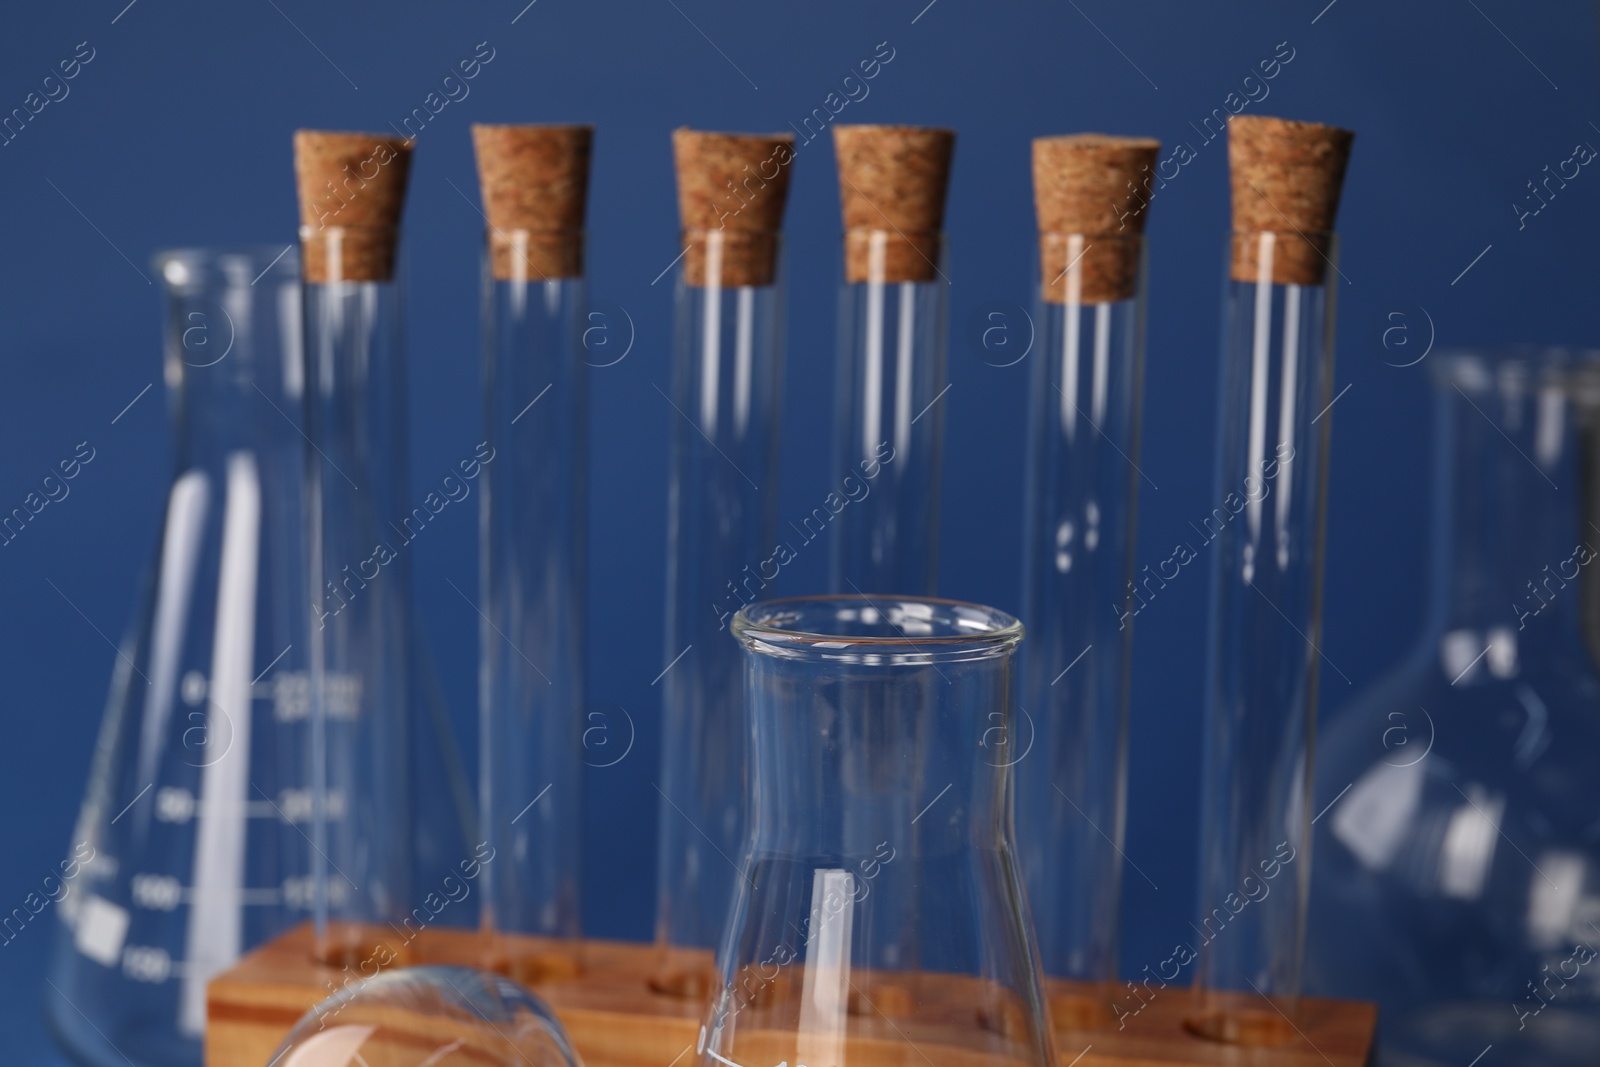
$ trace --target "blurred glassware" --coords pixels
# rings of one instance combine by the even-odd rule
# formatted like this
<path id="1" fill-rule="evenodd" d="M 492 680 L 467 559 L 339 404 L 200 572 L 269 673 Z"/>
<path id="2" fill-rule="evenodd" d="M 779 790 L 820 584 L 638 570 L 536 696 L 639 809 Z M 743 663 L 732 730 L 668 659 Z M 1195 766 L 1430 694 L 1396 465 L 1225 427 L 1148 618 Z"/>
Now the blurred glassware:
<path id="1" fill-rule="evenodd" d="M 1023 630 L 1017 620 L 989 608 L 933 599 L 873 599 L 852 595 L 768 601 L 742 609 L 732 626 L 744 655 L 745 707 L 751 747 L 750 830 L 718 959 L 718 978 L 699 1043 L 702 1067 L 790 1063 L 837 1067 L 852 1063 L 965 1063 L 1056 1067 L 1055 1047 L 1012 838 L 1010 765 L 991 759 L 983 741 L 1010 726 L 1014 711 L 1013 658 Z M 882 930 L 908 931 L 913 957 L 905 967 L 887 967 L 878 952 Z"/>
<path id="2" fill-rule="evenodd" d="M 61 1044 L 80 1062 L 93 1065 L 200 1064 L 206 982 L 248 949 L 309 915 L 311 897 L 304 831 L 312 809 L 307 753 L 309 709 L 305 475 L 299 261 L 293 250 L 272 247 L 178 250 L 154 257 L 166 300 L 164 369 L 174 419 L 176 463 L 157 553 L 136 624 L 120 649 L 58 909 L 63 922 L 45 995 L 47 1016 Z"/>
<path id="3" fill-rule="evenodd" d="M 295 1026 L 266 1067 L 582 1067 L 559 1021 L 541 1000 L 510 979 L 491 973 L 461 967 L 421 966 L 390 971 L 353 983 L 315 1006 Z"/>
<path id="4" fill-rule="evenodd" d="M 1429 362 L 1436 397 L 1430 602 L 1422 640 L 1405 661 L 1329 721 L 1319 740 L 1318 817 L 1307 978 L 1317 992 L 1379 1001 L 1379 1063 L 1394 1067 L 1594 1064 L 1600 1044 L 1600 744 L 1600 680 L 1594 665 L 1600 509 L 1599 353 L 1530 349 L 1438 354 Z"/>

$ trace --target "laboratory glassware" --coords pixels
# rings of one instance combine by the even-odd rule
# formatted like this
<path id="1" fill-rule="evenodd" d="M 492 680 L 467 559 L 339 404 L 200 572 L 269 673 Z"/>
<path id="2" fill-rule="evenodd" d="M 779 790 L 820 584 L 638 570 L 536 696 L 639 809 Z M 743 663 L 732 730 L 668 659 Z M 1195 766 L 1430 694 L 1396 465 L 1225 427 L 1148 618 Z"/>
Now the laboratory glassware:
<path id="1" fill-rule="evenodd" d="M 1189 1027 L 1200 1036 L 1241 1044 L 1275 1044 L 1293 1038 L 1301 988 L 1309 866 L 1313 730 L 1318 682 L 1328 446 L 1331 421 L 1336 250 L 1332 229 L 1353 135 L 1331 126 L 1239 115 L 1228 124 L 1233 223 L 1225 298 L 1215 502 L 1186 549 L 1212 556 L 1203 729 L 1200 878 L 1194 981 L 1197 997 Z M 1141 572 L 1133 590 L 1136 605 L 1157 591 L 1164 579 Z"/>
<path id="2" fill-rule="evenodd" d="M 488 226 L 483 281 L 485 422 L 495 460 L 482 474 L 480 587 L 480 818 L 497 861 L 487 866 L 487 902 L 481 917 L 493 966 L 526 983 L 575 973 L 580 962 L 579 851 L 583 712 L 587 385 L 582 339 L 587 323 L 583 255 L 583 230 L 592 129 L 586 126 L 473 126 L 473 135 Z"/>
<path id="3" fill-rule="evenodd" d="M 863 486 L 831 521 L 830 584 L 835 592 L 932 594 L 936 588 L 939 509 L 946 373 L 948 278 L 942 267 L 944 253 L 943 218 L 955 134 L 947 130 L 899 126 L 839 125 L 834 127 L 844 229 L 844 282 L 839 296 L 834 455 L 837 474 Z"/>
<path id="4" fill-rule="evenodd" d="M 1533 349 L 1433 354 L 1426 364 L 1434 390 L 1433 530 L 1429 545 L 1431 590 L 1421 640 L 1401 664 L 1328 720 L 1318 739 L 1317 826 L 1306 978 L 1316 992 L 1378 1001 L 1380 1065 L 1469 1064 L 1568 1067 L 1591 1063 L 1600 1044 L 1600 853 L 1593 827 L 1600 796 L 1592 765 L 1600 744 L 1600 684 L 1591 649 L 1597 551 L 1596 464 L 1600 425 L 1600 353 Z"/>
<path id="5" fill-rule="evenodd" d="M 682 239 L 677 291 L 674 372 L 669 404 L 672 435 L 668 538 L 666 643 L 662 673 L 662 754 L 658 845 L 657 968 L 650 984 L 661 993 L 698 997 L 710 987 L 709 952 L 722 930 L 736 875 L 734 860 L 742 843 L 745 753 L 738 652 L 726 629 L 736 610 L 757 597 L 787 560 L 774 544 L 783 298 L 778 237 L 793 163 L 793 137 L 722 134 L 679 129 L 673 133 Z"/>
<path id="6" fill-rule="evenodd" d="M 405 410 L 401 299 L 395 264 L 412 145 L 395 137 L 301 130 L 295 134 L 308 384 L 308 487 L 312 612 L 310 753 L 313 807 L 310 823 L 315 954 L 324 963 L 350 966 L 388 952 L 400 957 L 432 914 L 416 914 L 414 867 L 410 780 L 415 739 L 410 735 L 408 666 L 410 639 L 406 549 L 433 518 L 426 506 L 404 515 L 391 511 L 404 488 L 391 483 L 405 439 L 396 413 Z"/>
<path id="7" fill-rule="evenodd" d="M 1023 628 L 1014 618 L 986 607 L 936 599 L 875 598 L 850 594 L 760 602 L 742 610 L 732 626 L 744 659 L 746 717 L 751 748 L 750 828 L 719 957 L 719 977 L 698 1042 L 701 1064 L 844 1066 L 852 1062 L 1015 1064 L 1056 1067 L 1055 1047 L 1013 841 L 1010 766 L 991 760 L 985 739 L 1009 728 L 1014 714 L 1013 659 Z M 873 930 L 914 927 L 919 975 L 883 974 Z M 893 1005 L 873 998 L 876 989 L 896 989 Z"/>
<path id="8" fill-rule="evenodd" d="M 369 699 L 405 724 L 406 736 L 393 742 L 406 764 L 394 798 L 393 833 L 409 838 L 404 847 L 385 842 L 379 853 L 408 853 L 404 865 L 415 896 L 403 904 L 414 923 L 472 926 L 475 902 L 417 912 L 461 863 L 482 854 L 470 786 L 460 758 L 460 747 L 419 617 L 412 609 L 410 545 L 453 504 L 470 496 L 473 481 L 493 457 L 486 441 L 454 461 L 427 492 L 416 493 L 408 481 L 408 391 L 402 335 L 402 294 L 396 271 L 398 227 L 409 157 L 400 140 L 366 135 L 306 133 L 295 141 L 308 330 L 318 330 L 309 358 L 321 360 L 309 373 L 322 387 L 309 394 L 311 432 L 317 447 L 350 451 L 339 472 L 324 463 L 314 470 L 313 490 L 327 482 L 336 537 L 377 535 L 370 544 L 337 544 L 343 559 L 312 557 L 312 566 L 327 566 L 312 597 L 317 633 L 370 583 L 383 588 L 353 614 L 376 616 L 373 644 L 337 654 L 375 657 L 367 680 L 340 666 L 328 674 L 338 701 Z M 383 882 L 365 889 L 396 900 L 387 876 Z M 370 624 L 358 618 L 338 625 L 366 635 Z M 371 472 L 364 480 L 347 470 L 353 462 Z M 341 877 L 334 893 L 354 888 Z M 362 699 L 359 686 L 379 686 Z M 334 645 L 365 638 L 333 637 Z M 374 751 L 371 769 L 387 758 Z M 339 514 L 348 506 L 360 519 Z"/>
<path id="9" fill-rule="evenodd" d="M 1062 1028 L 1089 1028 L 1111 1021 L 1108 1002 L 1117 976 L 1116 945 L 1123 866 L 1130 664 L 1144 348 L 1143 235 L 1149 201 L 1140 186 L 1155 165 L 1158 141 L 1088 134 L 1033 140 L 1034 194 L 1039 225 L 1035 327 L 1039 342 L 1032 361 L 1022 601 L 1029 639 L 1021 654 L 1023 723 L 996 756 L 1016 761 L 1018 841 L 1045 974 L 1054 979 L 1049 992 L 1053 1017 Z"/>
<path id="10" fill-rule="evenodd" d="M 73 1058 L 90 1066 L 200 1064 L 206 982 L 249 949 L 309 915 L 308 851 L 303 840 L 313 808 L 304 754 L 309 734 L 309 638 L 306 578 L 302 361 L 298 256 L 281 246 L 176 250 L 154 257 L 165 300 L 164 372 L 174 421 L 176 464 L 141 612 L 115 657 L 111 688 L 55 910 L 62 920 L 44 998 L 51 1029 Z"/>
<path id="11" fill-rule="evenodd" d="M 493 973 L 453 966 L 417 966 L 383 973 L 352 983 L 306 1012 L 265 1067 L 580 1067 L 581 1063 L 562 1025 L 544 1002 L 514 981 Z"/>

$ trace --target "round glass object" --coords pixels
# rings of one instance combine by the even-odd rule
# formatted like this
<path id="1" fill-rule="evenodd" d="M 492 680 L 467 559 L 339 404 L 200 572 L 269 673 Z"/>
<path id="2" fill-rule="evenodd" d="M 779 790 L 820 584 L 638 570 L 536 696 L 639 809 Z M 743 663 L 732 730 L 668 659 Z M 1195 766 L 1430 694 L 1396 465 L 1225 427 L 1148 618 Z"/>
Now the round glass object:
<path id="1" fill-rule="evenodd" d="M 269 1067 L 504 1067 L 577 1067 L 580 1063 L 561 1024 L 542 1001 L 517 983 L 493 973 L 458 967 L 424 966 L 394 970 L 354 983 L 310 1009 L 268 1062 Z"/>
<path id="2" fill-rule="evenodd" d="M 1600 444 L 1600 360 L 1590 352 L 1531 351 L 1435 355 L 1436 428 L 1435 531 L 1431 554 L 1433 592 L 1422 639 L 1392 672 L 1328 721 L 1318 741 L 1317 818 L 1308 967 L 1311 991 L 1379 1002 L 1379 1067 L 1573 1067 L 1595 1063 L 1600 1040 L 1600 802 L 1594 755 L 1600 748 L 1600 678 L 1594 662 L 1600 643 L 1600 518 L 1595 491 Z"/>

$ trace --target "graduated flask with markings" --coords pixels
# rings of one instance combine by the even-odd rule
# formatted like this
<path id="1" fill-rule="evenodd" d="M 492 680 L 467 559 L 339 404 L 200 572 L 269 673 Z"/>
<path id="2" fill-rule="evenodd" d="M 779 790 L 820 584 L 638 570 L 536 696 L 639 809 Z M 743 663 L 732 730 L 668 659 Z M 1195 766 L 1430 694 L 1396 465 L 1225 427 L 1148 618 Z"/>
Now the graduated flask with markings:
<path id="1" fill-rule="evenodd" d="M 165 376 L 175 425 L 176 465 L 142 609 L 115 658 L 111 688 L 56 912 L 62 922 L 43 1003 L 58 1040 L 81 1064 L 200 1064 L 206 982 L 250 948 L 309 915 L 313 895 L 305 841 L 314 805 L 306 754 L 311 718 L 306 567 L 301 326 L 298 257 L 277 247 L 173 251 L 155 257 L 166 298 Z"/>

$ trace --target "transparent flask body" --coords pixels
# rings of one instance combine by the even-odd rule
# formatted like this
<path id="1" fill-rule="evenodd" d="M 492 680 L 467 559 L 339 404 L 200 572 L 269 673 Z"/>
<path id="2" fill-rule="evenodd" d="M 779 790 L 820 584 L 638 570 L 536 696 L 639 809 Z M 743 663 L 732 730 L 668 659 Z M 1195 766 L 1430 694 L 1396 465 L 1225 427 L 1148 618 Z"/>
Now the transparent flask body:
<path id="1" fill-rule="evenodd" d="M 736 875 L 735 863 L 743 838 L 745 755 L 740 662 L 727 628 L 735 611 L 760 595 L 783 562 L 775 551 L 778 403 L 781 380 L 782 293 L 781 272 L 768 285 L 722 287 L 718 267 L 726 236 L 719 230 L 687 237 L 704 248 L 706 284 L 691 284 L 682 271 L 677 294 L 669 516 L 666 644 L 659 684 L 663 691 L 656 940 L 662 951 L 652 985 L 661 992 L 700 997 L 710 983 L 710 952 L 722 930 Z"/>
<path id="2" fill-rule="evenodd" d="M 174 251 L 156 257 L 165 295 L 165 369 L 175 423 L 177 463 L 140 615 L 116 655 L 110 694 L 58 900 L 62 922 L 45 996 L 47 1017 L 63 1047 L 84 1064 L 200 1064 L 206 982 L 250 948 L 307 916 L 311 897 L 305 833 L 312 814 L 311 782 L 304 757 L 310 729 L 302 417 L 304 391 L 297 259 L 279 247 Z"/>
<path id="3" fill-rule="evenodd" d="M 1036 310 L 1039 343 L 1033 354 L 1022 602 L 1029 637 L 1021 652 L 1023 721 L 1001 751 L 1016 762 L 1018 838 L 1045 974 L 1064 981 L 1051 986 L 1053 1012 L 1064 1027 L 1087 1027 L 1109 1021 L 1107 985 L 1115 980 L 1126 784 L 1128 693 L 1134 611 L 1134 557 L 1143 361 L 1143 299 L 1139 288 L 1128 299 L 1086 304 L 1073 298 L 1080 288 L 1067 284 L 1061 302 L 1039 299 Z M 1140 238 L 1126 238 L 1133 260 L 1138 261 Z M 1079 243 L 1120 240 L 1096 236 Z"/>
<path id="4" fill-rule="evenodd" d="M 942 393 L 946 387 L 948 282 L 941 272 L 934 280 L 891 282 L 872 280 L 844 284 L 840 293 L 834 460 L 840 478 L 851 477 L 866 490 L 858 499 L 853 495 L 831 523 L 830 586 L 837 592 L 931 595 L 935 591 L 944 416 Z M 880 249 L 893 234 L 874 234 Z M 943 247 L 941 238 L 923 241 L 930 248 Z M 875 273 L 883 274 L 881 256 Z"/>
<path id="5" fill-rule="evenodd" d="M 751 827 L 719 956 L 719 976 L 698 1045 L 702 1064 L 843 1066 L 851 1062 L 982 1062 L 1054 1065 L 1056 1056 L 1012 838 L 1009 765 L 994 761 L 983 740 L 994 728 L 1007 728 L 1013 715 L 1012 658 L 1022 627 L 1008 616 L 973 604 L 851 596 L 768 601 L 742 611 L 734 627 L 743 654 L 751 756 Z M 917 973 L 885 964 L 877 928 L 910 929 Z"/>
<path id="6" fill-rule="evenodd" d="M 314 917 L 317 956 L 336 965 L 359 963 L 376 950 L 375 938 L 391 939 L 413 901 L 413 853 L 408 655 L 410 632 L 405 546 L 424 531 L 430 514 L 424 509 L 400 522 L 385 521 L 385 503 L 398 494 L 393 472 L 404 436 L 390 436 L 404 397 L 399 290 L 395 282 L 340 280 L 304 285 L 310 407 L 308 469 L 312 620 L 312 727 Z"/>
<path id="7" fill-rule="evenodd" d="M 1206 1036 L 1246 1044 L 1275 1044 L 1291 1038 L 1301 985 L 1309 866 L 1311 742 L 1320 664 L 1321 588 L 1332 364 L 1334 266 L 1320 286 L 1273 283 L 1273 250 L 1285 240 L 1312 240 L 1332 258 L 1334 238 L 1261 233 L 1233 237 L 1256 244 L 1259 280 L 1227 282 L 1219 411 L 1218 475 L 1212 509 L 1184 546 L 1190 555 L 1210 553 L 1212 582 L 1202 762 L 1200 889 L 1195 943 L 1197 1003 L 1191 1027 Z M 1136 577 L 1135 602 L 1144 603 Z"/>
<path id="8" fill-rule="evenodd" d="M 1531 348 L 1506 352 L 1437 354 L 1430 361 L 1436 395 L 1431 600 L 1423 638 L 1405 662 L 1331 718 L 1319 736 L 1317 860 L 1312 886 L 1308 979 L 1314 992 L 1378 1001 L 1380 1065 L 1468 1064 L 1556 1067 L 1592 1063 L 1600 1043 L 1600 854 L 1593 827 L 1600 794 L 1593 771 L 1593 753 L 1600 750 L 1600 680 L 1593 663 L 1595 559 L 1600 548 L 1595 501 L 1600 356 Z"/>
<path id="9" fill-rule="evenodd" d="M 497 280 L 485 266 L 485 393 L 488 440 L 494 459 L 483 471 L 480 667 L 480 807 L 495 860 L 487 865 L 486 932 L 531 936 L 496 940 L 493 964 L 525 983 L 575 972 L 579 961 L 580 748 L 583 719 L 585 529 L 587 425 L 586 367 L 580 346 L 586 311 L 582 278 Z"/>

